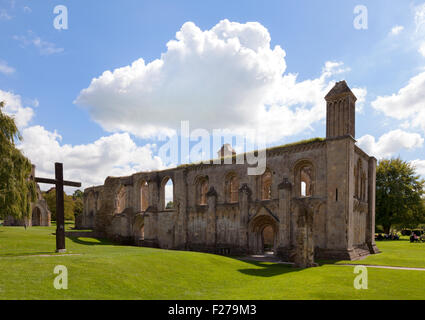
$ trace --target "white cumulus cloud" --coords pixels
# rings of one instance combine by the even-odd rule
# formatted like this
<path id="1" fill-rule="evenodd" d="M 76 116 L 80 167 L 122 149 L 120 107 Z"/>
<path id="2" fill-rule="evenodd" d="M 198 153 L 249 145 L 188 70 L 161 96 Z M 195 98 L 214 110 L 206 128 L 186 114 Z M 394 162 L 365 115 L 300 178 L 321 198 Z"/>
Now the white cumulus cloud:
<path id="1" fill-rule="evenodd" d="M 391 35 L 397 35 L 401 33 L 404 29 L 404 26 L 397 25 L 393 27 L 390 32 Z"/>
<path id="2" fill-rule="evenodd" d="M 416 173 L 424 177 L 425 177 L 425 160 L 424 160 L 417 159 L 410 162 L 416 169 Z"/>
<path id="3" fill-rule="evenodd" d="M 167 42 L 167 50 L 160 58 L 148 63 L 141 58 L 129 65 L 112 71 L 107 70 L 97 78 L 93 79 L 88 88 L 82 90 L 75 102 L 86 107 L 94 120 L 106 130 L 112 132 L 126 131 L 145 138 L 154 138 L 160 134 L 172 135 L 180 125 L 180 120 L 189 120 L 192 126 L 207 129 L 228 129 L 237 134 L 243 134 L 246 130 L 255 128 L 267 136 L 269 142 L 310 129 L 313 123 L 325 119 L 325 106 L 324 97 L 333 84 L 329 77 L 349 70 L 340 62 L 327 62 L 319 78 L 297 82 L 297 74 L 284 74 L 286 69 L 285 52 L 280 46 L 270 47 L 271 38 L 268 30 L 258 22 L 251 22 L 243 24 L 223 20 L 209 30 L 203 31 L 192 22 L 185 23 L 176 35 L 176 39 Z"/>
<path id="4" fill-rule="evenodd" d="M 376 100 L 372 102 L 372 107 L 390 117 L 400 120 L 408 120 L 412 126 L 421 128 L 425 131 L 425 72 L 423 72 L 410 79 L 407 85 L 399 90 L 397 93 L 387 96 L 379 96 Z"/>
<path id="5" fill-rule="evenodd" d="M 34 114 L 33 108 L 23 106 L 21 96 L 7 91 L 0 90 L 0 101 L 5 102 L 5 107 L 2 111 L 9 115 L 14 117 L 16 125 L 20 128 L 27 126 Z"/>
<path id="6" fill-rule="evenodd" d="M 400 151 L 404 149 L 411 150 L 422 147 L 424 140 L 420 134 L 415 133 L 411 133 L 398 129 L 397 129 L 384 134 L 376 141 L 375 137 L 369 135 L 365 135 L 358 139 L 358 145 L 366 152 L 370 155 L 374 156 L 379 159 L 383 158 L 387 158 L 396 155 Z"/>
<path id="7" fill-rule="evenodd" d="M 117 133 L 109 136 L 103 137 L 91 143 L 83 145 L 75 145 L 61 144 L 61 136 L 56 132 L 50 132 L 38 125 L 26 128 L 22 131 L 23 141 L 19 147 L 32 163 L 36 165 L 38 176 L 54 177 L 54 162 L 62 162 L 64 165 L 64 178 L 68 180 L 82 181 L 82 188 L 102 184 L 107 176 L 125 176 L 136 172 L 163 169 L 164 167 L 160 158 L 153 155 L 154 145 L 137 146 L 128 133 Z"/>
<path id="8" fill-rule="evenodd" d="M 10 92 L 0 90 L 0 101 L 5 101 L 6 105 L 3 111 L 14 118 L 24 140 L 17 145 L 36 167 L 38 176 L 54 177 L 54 162 L 60 162 L 64 164 L 64 173 L 67 180 L 81 181 L 84 188 L 94 185 L 102 184 L 107 176 L 124 176 L 137 172 L 164 169 L 165 165 L 159 157 L 154 155 L 156 145 L 150 144 L 139 146 L 134 142 L 128 133 L 116 133 L 108 136 L 102 137 L 91 143 L 78 145 L 61 144 L 62 137 L 56 132 L 50 132 L 40 125 L 27 126 L 35 113 L 31 107 L 23 107 L 21 96 Z M 32 106 L 37 107 L 40 103 L 36 100 L 29 100 Z M 52 187 L 47 185 L 42 185 L 43 190 Z M 72 193 L 71 187 L 66 190 Z"/>

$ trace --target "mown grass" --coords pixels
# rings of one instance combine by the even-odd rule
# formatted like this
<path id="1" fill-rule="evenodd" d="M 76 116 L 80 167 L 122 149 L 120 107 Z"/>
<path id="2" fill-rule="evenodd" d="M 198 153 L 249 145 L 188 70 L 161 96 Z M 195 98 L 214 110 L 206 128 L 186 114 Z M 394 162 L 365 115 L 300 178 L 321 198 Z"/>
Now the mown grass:
<path id="1" fill-rule="evenodd" d="M 0 299 L 251 299 L 425 299 L 425 271 L 391 270 L 368 268 L 368 290 L 356 290 L 353 285 L 354 278 L 353 267 L 328 264 L 315 268 L 299 270 L 287 265 L 244 261 L 228 257 L 192 252 L 174 251 L 114 245 L 108 241 L 85 238 L 67 238 L 68 256 L 48 255 L 54 252 L 55 244 L 54 227 L 33 227 L 25 231 L 22 227 L 0 227 Z M 55 290 L 52 282 L 56 276 L 53 272 L 55 265 L 66 265 L 69 275 L 69 290 Z M 401 242 L 393 247 L 395 251 L 404 249 Z M 393 254 L 390 250 L 384 249 L 382 255 L 390 254 L 388 262 Z M 391 249 L 391 242 L 385 244 Z"/>
<path id="2" fill-rule="evenodd" d="M 377 241 L 377 246 L 381 252 L 380 254 L 372 255 L 368 256 L 366 259 L 357 261 L 339 261 L 338 264 L 350 263 L 366 265 L 376 265 L 391 266 L 408 267 L 425 268 L 425 243 L 410 243 L 407 238 L 402 238 L 404 239 L 393 241 L 389 240 Z"/>

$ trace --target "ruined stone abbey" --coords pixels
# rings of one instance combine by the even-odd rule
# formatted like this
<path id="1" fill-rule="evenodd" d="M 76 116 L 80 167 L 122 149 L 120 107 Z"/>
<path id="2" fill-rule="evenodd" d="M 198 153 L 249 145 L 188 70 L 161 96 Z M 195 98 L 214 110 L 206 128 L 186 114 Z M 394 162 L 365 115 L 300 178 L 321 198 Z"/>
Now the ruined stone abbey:
<path id="1" fill-rule="evenodd" d="M 267 168 L 261 176 L 247 175 L 247 164 L 191 164 L 161 171 L 141 172 L 126 177 L 107 177 L 103 186 L 87 188 L 84 192 L 84 213 L 77 218 L 77 227 L 94 229 L 99 235 L 131 244 L 169 249 L 190 250 L 234 255 L 251 254 L 260 254 L 267 250 L 287 261 L 292 261 L 301 266 L 311 266 L 315 258 L 352 260 L 377 251 L 374 240 L 375 220 L 375 199 L 376 159 L 368 155 L 355 144 L 355 108 L 356 98 L 345 82 L 341 81 L 327 94 L 326 137 L 269 149 L 266 150 Z M 167 206 L 165 196 L 165 186 L 170 179 L 173 183 L 173 206 Z"/>

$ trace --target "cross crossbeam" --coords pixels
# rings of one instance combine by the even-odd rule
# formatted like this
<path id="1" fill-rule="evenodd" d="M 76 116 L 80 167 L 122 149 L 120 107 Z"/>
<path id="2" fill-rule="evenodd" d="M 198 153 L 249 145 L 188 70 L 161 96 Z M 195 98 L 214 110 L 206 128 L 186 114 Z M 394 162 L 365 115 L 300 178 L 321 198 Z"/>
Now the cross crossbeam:
<path id="1" fill-rule="evenodd" d="M 38 183 L 55 184 L 58 182 L 54 179 L 42 178 L 36 177 L 35 180 Z M 63 182 L 63 186 L 80 187 L 81 187 L 81 183 L 77 182 L 67 181 L 64 180 Z"/>

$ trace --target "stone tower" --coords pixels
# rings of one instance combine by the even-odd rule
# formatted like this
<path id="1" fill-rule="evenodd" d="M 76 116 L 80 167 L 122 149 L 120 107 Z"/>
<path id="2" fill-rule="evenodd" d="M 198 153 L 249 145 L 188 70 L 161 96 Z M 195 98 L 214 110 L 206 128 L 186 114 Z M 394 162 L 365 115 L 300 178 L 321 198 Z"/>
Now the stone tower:
<path id="1" fill-rule="evenodd" d="M 217 153 L 219 159 L 220 158 L 225 157 L 234 156 L 236 155 L 236 151 L 232 148 L 230 144 L 224 144 Z"/>
<path id="2" fill-rule="evenodd" d="M 357 99 L 350 89 L 345 81 L 339 81 L 335 85 L 326 96 L 325 99 L 327 103 L 327 115 L 326 138 L 331 138 L 350 135 L 355 139 L 355 104 Z"/>

